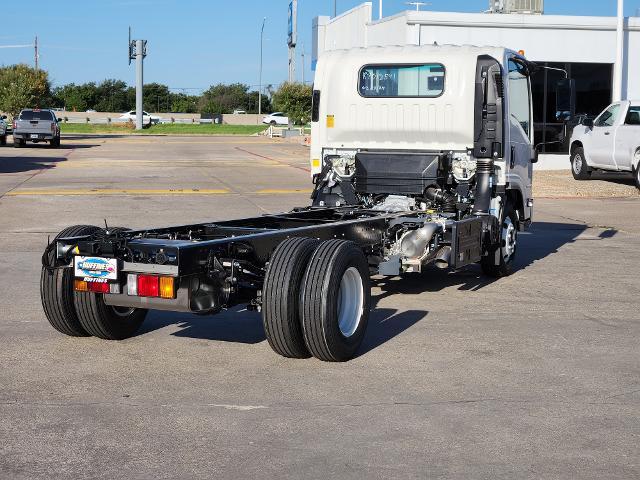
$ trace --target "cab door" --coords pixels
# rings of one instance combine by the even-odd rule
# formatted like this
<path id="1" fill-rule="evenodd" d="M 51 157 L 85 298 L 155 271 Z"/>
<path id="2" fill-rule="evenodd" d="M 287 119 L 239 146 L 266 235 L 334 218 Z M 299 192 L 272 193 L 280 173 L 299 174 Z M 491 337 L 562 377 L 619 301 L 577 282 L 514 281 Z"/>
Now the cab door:
<path id="1" fill-rule="evenodd" d="M 622 109 L 620 103 L 614 103 L 599 115 L 594 122 L 594 126 L 590 136 L 589 144 L 585 146 L 586 153 L 590 162 L 590 166 L 618 170 L 614 155 L 615 145 L 615 141 L 616 125 Z"/>
<path id="2" fill-rule="evenodd" d="M 635 153 L 640 145 L 640 104 L 635 103 L 623 102 L 624 105 L 619 124 L 617 127 L 615 135 L 615 161 L 619 170 L 624 171 L 631 171 L 635 166 L 634 159 Z"/>
<path id="3" fill-rule="evenodd" d="M 532 197 L 532 177 L 531 146 L 533 141 L 532 120 L 532 110 L 529 72 L 525 62 L 517 57 L 511 57 L 508 61 L 507 92 L 508 103 L 506 112 L 507 118 L 505 122 L 507 126 L 509 152 L 507 168 L 509 184 L 518 186 L 522 194 L 525 207 L 525 216 L 527 220 L 530 216 L 528 202 Z"/>

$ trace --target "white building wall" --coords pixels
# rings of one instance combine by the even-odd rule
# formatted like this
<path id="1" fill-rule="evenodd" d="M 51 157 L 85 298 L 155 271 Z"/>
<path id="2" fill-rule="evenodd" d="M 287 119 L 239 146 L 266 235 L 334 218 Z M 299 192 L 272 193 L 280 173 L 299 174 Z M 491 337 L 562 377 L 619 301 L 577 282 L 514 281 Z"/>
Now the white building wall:
<path id="1" fill-rule="evenodd" d="M 515 50 L 523 50 L 529 60 L 556 62 L 615 63 L 616 17 L 561 16 L 549 15 L 490 14 L 476 14 L 441 12 L 419 12 L 409 11 L 374 22 L 371 19 L 371 3 L 369 2 L 327 22 L 324 38 L 314 55 L 321 55 L 322 51 L 372 45 L 441 44 L 492 46 L 506 47 Z M 625 38 L 626 52 L 623 70 L 623 98 L 640 98 L 640 18 L 630 18 L 625 20 Z"/>

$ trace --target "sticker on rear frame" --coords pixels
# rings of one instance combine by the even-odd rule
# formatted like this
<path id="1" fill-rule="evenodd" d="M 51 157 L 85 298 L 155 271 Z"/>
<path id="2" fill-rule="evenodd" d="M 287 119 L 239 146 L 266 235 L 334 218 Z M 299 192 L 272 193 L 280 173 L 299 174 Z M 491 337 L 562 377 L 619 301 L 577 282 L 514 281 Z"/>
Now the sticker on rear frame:
<path id="1" fill-rule="evenodd" d="M 75 276 L 79 277 L 95 279 L 114 280 L 118 279 L 117 263 L 117 259 L 104 258 L 100 257 L 96 257 L 74 256 L 74 264 Z"/>

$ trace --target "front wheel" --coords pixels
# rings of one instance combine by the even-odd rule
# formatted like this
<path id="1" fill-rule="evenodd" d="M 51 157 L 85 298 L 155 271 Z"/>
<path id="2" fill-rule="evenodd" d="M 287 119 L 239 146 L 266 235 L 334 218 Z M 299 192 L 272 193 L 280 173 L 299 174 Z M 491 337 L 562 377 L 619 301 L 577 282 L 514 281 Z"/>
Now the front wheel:
<path id="1" fill-rule="evenodd" d="M 586 180 L 591 178 L 591 171 L 587 164 L 585 157 L 584 150 L 582 147 L 577 147 L 571 155 L 571 168 L 574 179 L 579 180 Z"/>
<path id="2" fill-rule="evenodd" d="M 0 135 L 0 145 L 6 145 L 7 141 L 7 137 L 6 135 L 2 135 L 1 137 Z"/>
<path id="3" fill-rule="evenodd" d="M 494 247 L 489 254 L 481 259 L 481 266 L 484 273 L 490 277 L 499 278 L 510 275 L 514 269 L 514 261 L 516 256 L 519 224 L 518 215 L 511 202 L 507 199 L 503 208 L 500 232 L 500 244 Z"/>

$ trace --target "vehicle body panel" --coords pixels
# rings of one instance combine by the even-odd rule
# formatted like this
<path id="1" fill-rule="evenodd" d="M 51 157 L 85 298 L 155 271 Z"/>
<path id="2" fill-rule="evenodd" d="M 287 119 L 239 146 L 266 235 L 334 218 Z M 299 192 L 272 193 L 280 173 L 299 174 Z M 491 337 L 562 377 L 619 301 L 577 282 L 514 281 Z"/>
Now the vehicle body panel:
<path id="1" fill-rule="evenodd" d="M 593 127 L 578 125 L 574 130 L 571 139 L 572 152 L 576 145 L 581 144 L 584 150 L 585 159 L 589 167 L 605 170 L 629 172 L 638 168 L 638 153 L 640 149 L 640 101 L 629 101 L 613 102 L 595 119 Z M 606 116 L 615 110 L 614 117 L 607 121 Z"/>
<path id="2" fill-rule="evenodd" d="M 60 131 L 54 111 L 48 110 L 38 110 L 24 109 L 14 121 L 14 126 L 13 133 L 14 141 L 17 139 L 24 141 L 49 141 L 60 136 Z"/>

